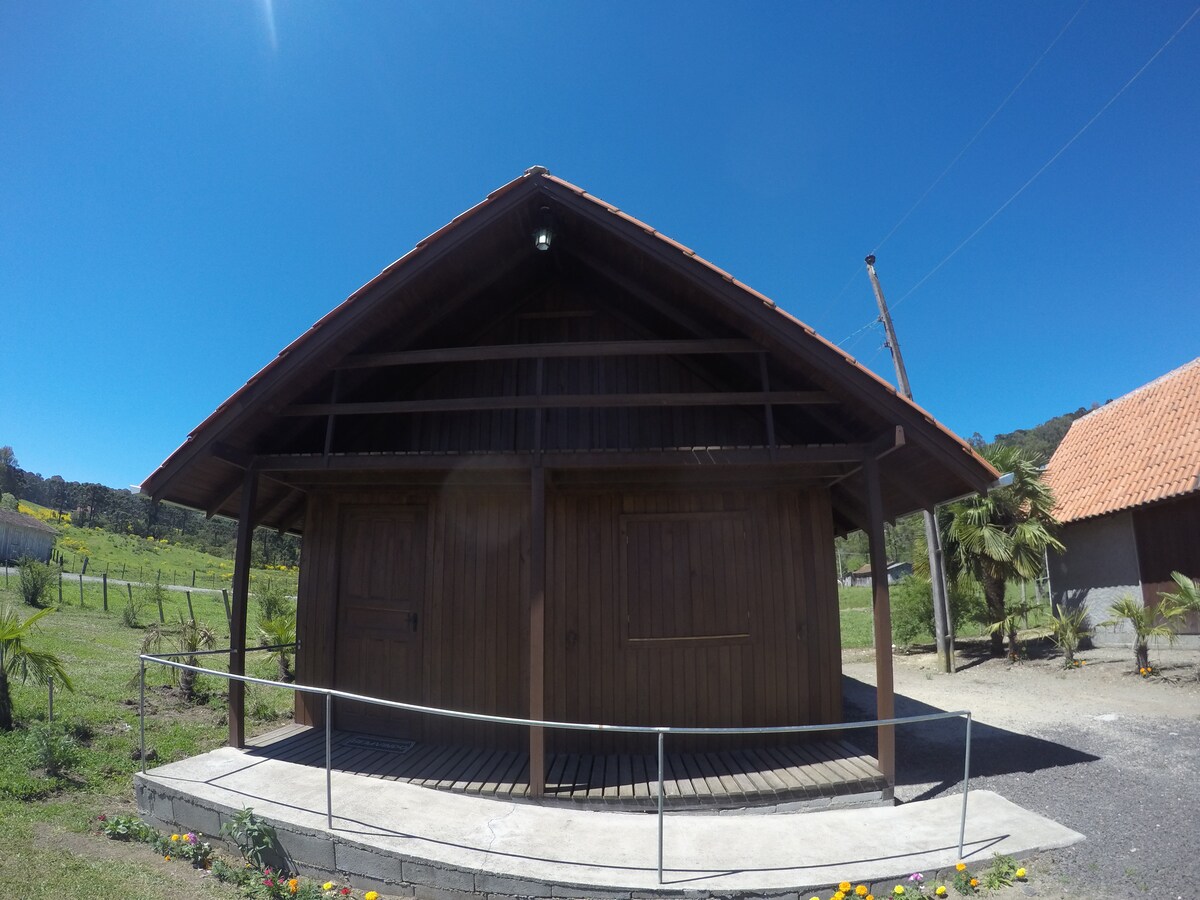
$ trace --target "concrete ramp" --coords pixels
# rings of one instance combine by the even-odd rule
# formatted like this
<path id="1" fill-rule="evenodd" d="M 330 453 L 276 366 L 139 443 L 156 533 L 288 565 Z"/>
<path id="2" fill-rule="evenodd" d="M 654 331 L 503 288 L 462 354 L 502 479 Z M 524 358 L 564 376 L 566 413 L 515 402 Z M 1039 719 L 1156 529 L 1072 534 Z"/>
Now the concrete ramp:
<path id="1" fill-rule="evenodd" d="M 298 871 L 315 876 L 337 876 L 365 889 L 446 897 L 487 894 L 502 898 L 567 897 L 624 898 L 656 896 L 793 896 L 845 880 L 881 887 L 876 896 L 888 894 L 895 879 L 952 866 L 956 862 L 961 796 L 951 796 L 897 806 L 801 812 L 670 813 L 665 820 L 663 884 L 657 880 L 657 818 L 645 813 L 553 807 L 452 794 L 344 772 L 333 772 L 333 831 L 327 830 L 325 770 L 223 749 L 160 767 L 135 778 L 139 809 L 146 818 L 176 830 L 188 829 L 215 837 L 230 814 L 248 806 L 276 828 L 282 848 Z M 1082 841 L 1084 836 L 986 791 L 970 793 L 964 854 L 967 862 L 986 863 L 995 852 L 1021 856 Z"/>

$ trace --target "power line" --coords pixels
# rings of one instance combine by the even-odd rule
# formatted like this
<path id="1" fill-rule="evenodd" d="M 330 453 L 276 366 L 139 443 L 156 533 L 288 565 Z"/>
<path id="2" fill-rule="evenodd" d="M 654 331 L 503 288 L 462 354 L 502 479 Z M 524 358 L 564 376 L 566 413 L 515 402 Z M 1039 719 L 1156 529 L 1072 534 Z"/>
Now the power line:
<path id="1" fill-rule="evenodd" d="M 1107 111 L 1189 25 L 1200 13 L 1199 5 L 1175 31 L 1095 114 L 1015 192 L 948 254 L 918 281 L 902 296 L 891 305 L 893 309 L 903 303 L 993 221 L 1010 205 Z M 839 347 L 880 320 L 877 316 L 839 343 Z"/>
<path id="2" fill-rule="evenodd" d="M 877 254 L 878 250 L 892 237 L 984 132 L 1072 25 L 1091 0 L 1085 0 L 1059 32 L 975 133 L 909 209 L 876 246 L 871 254 Z"/>
<path id="3" fill-rule="evenodd" d="M 1149 67 L 1200 13 L 1199 5 L 1183 23 L 1088 121 L 1019 188 L 970 234 L 899 299 L 891 305 L 894 308 L 900 305 L 981 232 L 1025 191 L 1035 181 L 1081 136 L 1100 118 L 1103 114 Z"/>

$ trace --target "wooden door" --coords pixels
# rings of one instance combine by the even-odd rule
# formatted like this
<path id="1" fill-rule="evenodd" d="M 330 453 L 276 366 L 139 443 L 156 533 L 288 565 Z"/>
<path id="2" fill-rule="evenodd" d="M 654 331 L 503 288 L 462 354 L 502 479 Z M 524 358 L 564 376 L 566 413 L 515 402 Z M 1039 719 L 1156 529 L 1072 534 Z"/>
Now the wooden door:
<path id="1" fill-rule="evenodd" d="M 334 685 L 338 690 L 403 702 L 422 703 L 422 641 L 425 558 L 425 519 L 424 510 L 394 506 L 357 506 L 344 509 L 340 520 L 339 551 L 340 564 Z M 334 725 L 341 729 L 414 738 L 420 737 L 421 715 L 353 701 L 336 702 Z"/>

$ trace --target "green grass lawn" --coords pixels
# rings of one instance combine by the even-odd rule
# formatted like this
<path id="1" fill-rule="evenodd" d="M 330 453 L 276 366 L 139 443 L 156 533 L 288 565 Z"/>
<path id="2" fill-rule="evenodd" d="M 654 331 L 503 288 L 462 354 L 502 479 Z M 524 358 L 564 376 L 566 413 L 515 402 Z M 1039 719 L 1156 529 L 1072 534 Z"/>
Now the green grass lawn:
<path id="1" fill-rule="evenodd" d="M 0 896 L 33 900 L 71 898 L 144 898 L 148 900 L 203 900 L 235 897 L 233 890 L 210 879 L 198 881 L 185 866 L 166 863 L 142 845 L 116 845 L 88 833 L 97 814 L 132 811 L 132 775 L 138 768 L 137 656 L 145 631 L 123 625 L 122 611 L 130 600 L 126 586 L 109 584 L 108 611 L 103 610 L 102 584 L 83 581 L 81 602 L 79 577 L 68 574 L 62 579 L 62 606 L 41 621 L 29 644 L 60 656 L 76 689 L 55 691 L 55 721 L 67 724 L 83 746 L 78 763 L 61 778 L 49 778 L 42 770 L 29 731 L 47 718 L 47 689 L 14 682 L 13 697 L 18 730 L 0 734 Z M 175 692 L 168 669 L 150 668 L 147 692 L 147 746 L 157 751 L 159 764 L 195 755 L 223 744 L 226 736 L 225 682 L 215 678 L 197 680 L 203 703 L 186 706 Z M 190 611 L 184 592 L 162 591 L 162 618 L 170 623 L 192 613 L 216 631 L 218 647 L 229 643 L 224 603 L 219 593 L 192 592 Z M 843 647 L 873 647 L 870 589 L 840 588 L 839 599 Z M 248 727 L 252 733 L 268 730 L 291 718 L 291 692 L 251 685 L 247 687 Z M 138 585 L 131 588 L 142 626 L 159 621 L 158 603 L 152 586 Z M 25 618 L 34 611 L 19 600 L 15 576 L 0 584 L 0 603 L 16 607 Z M 275 664 L 264 655 L 250 656 L 249 673 L 274 678 Z M 218 655 L 205 661 L 211 668 L 224 669 L 225 659 Z M 58 601 L 57 581 L 48 600 Z"/>
<path id="2" fill-rule="evenodd" d="M 36 900 L 43 898 L 170 898 L 232 898 L 235 892 L 212 881 L 198 881 L 184 867 L 165 863 L 143 845 L 112 847 L 109 840 L 88 836 L 89 826 L 101 812 L 132 811 L 132 773 L 138 769 L 137 655 L 145 632 L 123 626 L 120 611 L 126 595 L 110 589 L 110 612 L 101 611 L 100 585 L 84 584 L 85 608 L 78 607 L 78 585 L 64 584 L 64 607 L 40 620 L 29 646 L 58 654 L 74 683 L 74 691 L 55 690 L 55 721 L 66 724 L 82 745 L 78 763 L 57 779 L 44 775 L 29 731 L 47 718 L 47 689 L 13 683 L 14 712 L 19 728 L 12 733 L 0 733 L 0 896 Z M 146 739 L 161 764 L 221 746 L 227 734 L 223 679 L 198 679 L 203 703 L 189 707 L 175 694 L 168 670 L 156 667 L 148 671 Z M 259 731 L 272 729 L 291 715 L 291 692 L 251 685 L 247 689 L 248 728 Z M 221 597 L 192 595 L 196 613 L 219 631 L 219 646 L 229 645 Z M 167 593 L 163 609 L 168 622 L 187 610 L 185 595 Z M 24 618 L 34 612 L 17 597 L 14 578 L 10 590 L 0 589 L 0 603 L 14 606 Z M 249 657 L 249 673 L 274 678 L 274 663 L 262 655 Z M 158 618 L 156 605 L 147 609 L 142 621 Z M 215 669 L 225 668 L 223 657 L 209 657 Z"/>
<path id="3" fill-rule="evenodd" d="M 216 589 L 229 589 L 233 573 L 233 561 L 176 544 L 166 539 L 146 538 L 131 534 L 119 534 L 98 528 L 80 528 L 68 520 L 58 521 L 48 509 L 22 501 L 21 508 L 60 531 L 54 547 L 62 557 L 64 570 L 68 575 L 80 573 L 86 561 L 88 575 L 98 576 L 106 573 L 110 578 L 145 583 L 160 579 L 162 583 Z M 251 574 L 251 580 L 266 579 L 283 582 L 289 595 L 295 595 L 298 572 L 293 566 L 267 569 L 254 569 Z"/>

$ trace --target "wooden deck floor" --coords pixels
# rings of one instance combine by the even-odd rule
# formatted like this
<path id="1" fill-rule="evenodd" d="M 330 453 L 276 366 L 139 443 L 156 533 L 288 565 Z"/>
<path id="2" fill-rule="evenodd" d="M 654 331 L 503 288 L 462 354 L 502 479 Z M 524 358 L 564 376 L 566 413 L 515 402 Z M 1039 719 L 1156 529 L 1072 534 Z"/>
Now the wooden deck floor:
<path id="1" fill-rule="evenodd" d="M 871 796 L 888 787 L 874 760 L 843 740 L 789 746 L 718 752 L 666 753 L 665 760 L 664 804 L 673 808 L 737 806 Z M 333 767 L 340 771 L 415 784 L 441 790 L 508 799 L 529 799 L 527 753 L 398 741 L 336 730 L 332 742 Z M 549 754 L 546 799 L 648 809 L 656 806 L 657 760 L 653 755 Z M 250 741 L 248 753 L 306 765 L 325 766 L 324 730 L 290 724 Z"/>

